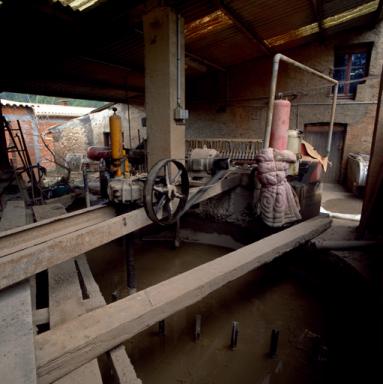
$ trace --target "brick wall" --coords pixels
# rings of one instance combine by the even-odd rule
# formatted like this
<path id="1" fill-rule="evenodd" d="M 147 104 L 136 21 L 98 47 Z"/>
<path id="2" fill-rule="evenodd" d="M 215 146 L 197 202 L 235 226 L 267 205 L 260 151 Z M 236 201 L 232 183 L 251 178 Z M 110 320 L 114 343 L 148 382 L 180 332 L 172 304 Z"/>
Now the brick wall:
<path id="1" fill-rule="evenodd" d="M 68 121 L 71 117 L 36 116 L 32 108 L 23 106 L 11 106 L 7 105 L 2 107 L 2 111 L 7 121 L 9 121 L 12 128 L 17 129 L 17 122 L 19 120 L 32 164 L 41 163 L 39 164 L 50 170 L 56 169 L 53 160 L 53 156 L 44 145 L 41 136 L 43 136 L 45 141 L 49 147 L 53 149 L 53 138 L 49 131 L 49 128 Z M 22 164 L 20 159 L 16 153 L 12 153 L 8 156 L 16 166 L 20 167 Z M 11 145 L 10 135 L 6 134 L 8 145 Z M 18 132 L 14 131 L 15 135 Z"/>
<path id="2" fill-rule="evenodd" d="M 263 138 L 266 121 L 266 115 L 272 66 L 272 57 L 267 57 L 230 67 L 226 74 L 211 75 L 188 84 L 187 93 L 187 106 L 190 111 L 190 118 L 187 123 L 186 132 L 187 137 Z M 334 50 L 336 46 L 346 46 L 354 43 L 373 42 L 373 46 L 368 79 L 365 84 L 359 84 L 355 100 L 339 99 L 335 122 L 347 125 L 344 152 L 342 165 L 344 170 L 348 152 L 360 152 L 369 153 L 370 150 L 381 70 L 383 61 L 383 25 L 381 22 L 374 30 L 347 32 L 329 38 L 323 43 L 317 42 L 308 44 L 282 53 L 292 58 L 329 75 L 334 64 Z M 296 92 L 296 97 L 292 102 L 290 125 L 292 129 L 303 130 L 306 123 L 328 123 L 330 119 L 331 98 L 330 89 L 324 81 L 282 62 L 279 73 L 277 91 Z"/>
<path id="3" fill-rule="evenodd" d="M 50 130 L 53 138 L 55 151 L 63 158 L 74 155 L 86 158 L 86 153 L 89 146 L 104 146 L 104 133 L 109 133 L 109 118 L 113 113 L 111 109 L 107 109 L 102 111 L 83 116 L 69 121 Z M 129 106 L 129 110 L 127 104 L 116 104 L 117 112 L 121 118 L 124 137 L 124 143 L 126 147 L 134 147 L 138 145 L 139 141 L 146 137 L 146 130 L 142 127 L 141 120 L 145 115 L 143 108 L 136 106 Z M 129 125 L 130 127 L 130 135 L 129 132 Z"/>

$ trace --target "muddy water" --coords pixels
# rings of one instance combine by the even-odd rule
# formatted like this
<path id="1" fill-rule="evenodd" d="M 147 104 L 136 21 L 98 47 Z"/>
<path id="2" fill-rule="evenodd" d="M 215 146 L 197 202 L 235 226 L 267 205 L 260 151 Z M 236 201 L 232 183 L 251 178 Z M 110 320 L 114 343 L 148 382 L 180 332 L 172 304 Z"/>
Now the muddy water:
<path id="1" fill-rule="evenodd" d="M 211 384 L 247 383 L 264 384 L 293 383 L 325 383 L 332 382 L 329 378 L 328 346 L 332 344 L 329 322 L 338 314 L 329 314 L 329 308 L 322 298 L 307 289 L 289 273 L 285 273 L 285 267 L 275 267 L 271 265 L 250 273 L 218 290 L 201 301 L 167 318 L 165 322 L 165 335 L 161 335 L 157 324 L 126 342 L 128 353 L 139 377 L 146 384 L 176 384 L 180 383 Z M 196 244 L 183 244 L 179 249 L 171 249 L 168 244 L 160 242 L 141 242 L 134 245 L 138 291 L 231 251 L 225 248 Z M 117 291 L 121 298 L 126 295 L 126 270 L 122 242 L 114 242 L 92 252 L 88 257 L 93 273 L 107 301 L 111 301 L 112 293 Z M 268 355 L 272 328 L 280 331 L 277 355 L 272 359 Z M 238 347 L 233 351 L 229 348 L 232 321 L 239 321 Z M 198 313 L 202 318 L 201 338 L 196 342 L 193 337 L 195 317 Z M 104 372 L 107 382 L 114 383 L 113 378 Z"/>

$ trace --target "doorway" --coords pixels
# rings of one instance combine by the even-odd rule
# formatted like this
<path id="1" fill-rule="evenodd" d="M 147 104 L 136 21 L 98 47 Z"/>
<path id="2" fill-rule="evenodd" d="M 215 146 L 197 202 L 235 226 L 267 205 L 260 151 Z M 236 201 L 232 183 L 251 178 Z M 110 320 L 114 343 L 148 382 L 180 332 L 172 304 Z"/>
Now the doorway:
<path id="1" fill-rule="evenodd" d="M 342 161 L 347 124 L 342 124 L 336 123 L 334 125 L 331 149 L 329 160 L 329 166 L 326 173 L 323 174 L 321 181 L 325 183 L 336 183 L 340 182 L 341 177 Z M 304 125 L 304 140 L 308 142 L 315 147 L 315 148 L 322 156 L 326 156 L 326 151 L 329 128 L 329 123 L 310 123 Z"/>

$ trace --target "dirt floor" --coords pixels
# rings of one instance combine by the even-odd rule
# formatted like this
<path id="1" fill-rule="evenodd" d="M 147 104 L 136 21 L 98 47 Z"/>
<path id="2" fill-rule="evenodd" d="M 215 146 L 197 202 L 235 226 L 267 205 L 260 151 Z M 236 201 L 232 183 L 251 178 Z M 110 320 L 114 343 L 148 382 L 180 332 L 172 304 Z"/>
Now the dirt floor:
<path id="1" fill-rule="evenodd" d="M 324 280 L 319 269 L 304 252 L 297 255 L 286 255 L 282 259 L 249 274 L 225 286 L 198 303 L 167 318 L 164 325 L 164 335 L 160 331 L 159 325 L 153 326 L 130 340 L 126 344 L 128 353 L 134 365 L 139 378 L 146 384 L 196 383 L 200 384 L 253 383 L 257 384 L 354 382 L 352 378 L 358 378 L 351 367 L 362 367 L 366 364 L 360 354 L 364 354 L 370 339 L 361 332 L 355 335 L 355 328 L 367 329 L 357 313 L 361 300 L 353 291 L 356 287 L 348 281 L 350 277 L 342 276 L 343 271 L 332 276 L 327 259 L 323 268 L 326 274 Z M 198 244 L 183 244 L 179 249 L 172 249 L 169 243 L 136 240 L 134 247 L 136 263 L 137 288 L 140 290 L 227 253 L 229 249 Z M 126 268 L 122 241 L 116 241 L 89 254 L 88 258 L 93 272 L 107 301 L 113 301 L 113 295 L 126 296 Z M 273 329 L 280 331 L 277 355 L 273 358 L 269 357 L 270 336 Z M 230 350 L 231 329 L 233 320 L 239 323 L 238 347 Z M 201 315 L 202 321 L 201 337 L 198 341 L 194 341 L 195 315 Z M 344 295 L 345 289 L 353 297 L 352 304 Z M 109 376 L 104 363 L 104 377 Z M 114 383 L 113 378 L 109 377 L 105 381 Z M 351 365 L 346 373 L 345 367 Z M 350 338 L 353 329 L 354 335 Z"/>
<path id="2" fill-rule="evenodd" d="M 362 209 L 363 200 L 355 196 L 350 192 L 346 191 L 344 187 L 338 184 L 322 184 L 322 206 L 327 210 L 332 212 L 354 214 L 360 214 Z"/>

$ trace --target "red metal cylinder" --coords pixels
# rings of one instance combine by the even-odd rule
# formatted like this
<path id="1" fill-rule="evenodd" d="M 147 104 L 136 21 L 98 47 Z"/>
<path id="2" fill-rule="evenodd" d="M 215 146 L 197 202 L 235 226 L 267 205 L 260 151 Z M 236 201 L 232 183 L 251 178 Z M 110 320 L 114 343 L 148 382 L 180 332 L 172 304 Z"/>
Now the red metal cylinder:
<path id="1" fill-rule="evenodd" d="M 283 150 L 287 149 L 288 137 L 288 133 L 290 117 L 291 104 L 288 100 L 284 100 L 275 100 L 274 105 L 272 125 L 271 129 L 270 142 L 269 146 L 275 149 Z"/>
<path id="2" fill-rule="evenodd" d="M 111 157 L 111 149 L 108 147 L 102 147 L 92 146 L 87 149 L 87 156 L 90 160 L 97 161 L 101 160 L 102 159 L 106 159 Z"/>

